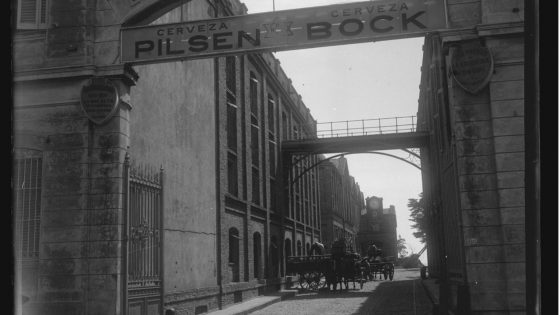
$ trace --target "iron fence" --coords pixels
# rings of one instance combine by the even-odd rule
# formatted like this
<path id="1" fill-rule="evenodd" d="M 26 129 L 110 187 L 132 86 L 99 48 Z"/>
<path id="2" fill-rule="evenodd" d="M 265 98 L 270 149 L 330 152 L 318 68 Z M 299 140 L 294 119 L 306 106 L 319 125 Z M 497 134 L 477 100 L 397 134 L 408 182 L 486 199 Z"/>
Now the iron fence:
<path id="1" fill-rule="evenodd" d="M 163 279 L 163 169 L 157 170 L 149 167 L 131 165 L 128 155 L 124 167 L 125 172 L 126 214 L 125 220 L 126 224 L 126 263 L 127 309 L 126 313 L 145 313 L 152 308 L 162 309 Z"/>

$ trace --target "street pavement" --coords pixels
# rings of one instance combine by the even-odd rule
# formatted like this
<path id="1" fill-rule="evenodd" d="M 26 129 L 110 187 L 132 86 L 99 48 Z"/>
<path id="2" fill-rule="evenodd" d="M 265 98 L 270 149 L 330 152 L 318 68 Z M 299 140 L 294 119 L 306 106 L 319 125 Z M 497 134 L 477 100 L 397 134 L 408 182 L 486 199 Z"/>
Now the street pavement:
<path id="1" fill-rule="evenodd" d="M 432 304 L 421 282 L 419 269 L 395 269 L 394 280 L 376 280 L 366 282 L 361 290 L 357 282 L 355 290 L 350 282 L 349 289 L 335 292 L 323 290 L 318 292 L 300 292 L 296 296 L 261 309 L 249 314 L 256 315 L 267 315 L 306 314 L 335 315 L 349 314 L 356 315 L 360 314 L 369 315 L 375 314 L 384 315 L 432 315 Z"/>

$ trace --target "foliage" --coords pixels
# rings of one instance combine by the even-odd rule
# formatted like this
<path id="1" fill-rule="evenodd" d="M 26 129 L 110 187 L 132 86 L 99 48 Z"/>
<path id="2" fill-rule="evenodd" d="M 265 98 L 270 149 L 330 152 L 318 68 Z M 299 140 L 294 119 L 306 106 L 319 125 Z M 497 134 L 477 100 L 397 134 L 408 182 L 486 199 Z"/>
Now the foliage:
<path id="1" fill-rule="evenodd" d="M 412 254 L 412 255 L 404 257 L 398 258 L 396 264 L 403 267 L 404 268 L 417 268 L 422 267 L 424 266 L 420 260 L 419 259 L 419 255 L 415 254 Z"/>
<path id="2" fill-rule="evenodd" d="M 406 244 L 406 240 L 399 235 L 398 237 L 399 237 L 397 241 L 397 250 L 399 258 L 402 258 L 407 256 L 408 254 L 408 252 Z"/>
<path id="3" fill-rule="evenodd" d="M 427 242 L 426 241 L 426 233 L 428 224 L 424 209 L 425 209 L 422 193 L 418 196 L 421 198 L 417 199 L 410 198 L 408 201 L 408 205 L 410 212 L 410 221 L 414 222 L 414 224 L 410 226 L 417 231 L 412 234 L 417 238 L 423 243 Z"/>

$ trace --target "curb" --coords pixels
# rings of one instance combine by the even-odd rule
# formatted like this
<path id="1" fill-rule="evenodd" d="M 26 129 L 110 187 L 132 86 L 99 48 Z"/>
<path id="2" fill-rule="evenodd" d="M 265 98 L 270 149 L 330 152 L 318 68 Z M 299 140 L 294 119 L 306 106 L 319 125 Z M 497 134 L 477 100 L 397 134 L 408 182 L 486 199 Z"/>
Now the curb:
<path id="1" fill-rule="evenodd" d="M 254 299 L 248 300 L 239 304 L 229 306 L 221 310 L 216 310 L 216 311 L 207 313 L 207 315 L 246 315 L 264 308 L 278 302 L 291 298 L 295 296 L 298 290 L 282 290 L 276 294 L 270 295 L 259 296 Z"/>
<path id="2" fill-rule="evenodd" d="M 437 315 L 440 313 L 439 310 L 439 300 L 430 289 L 428 286 L 426 281 L 431 281 L 429 280 L 421 280 L 422 287 L 423 287 L 428 297 L 432 304 L 432 313 L 433 315 Z"/>
<path id="3" fill-rule="evenodd" d="M 246 310 L 244 310 L 237 312 L 231 314 L 233 315 L 246 315 L 259 310 L 276 303 L 290 298 L 295 296 L 297 291 L 281 291 L 279 296 L 271 300 L 258 305 L 252 307 Z"/>

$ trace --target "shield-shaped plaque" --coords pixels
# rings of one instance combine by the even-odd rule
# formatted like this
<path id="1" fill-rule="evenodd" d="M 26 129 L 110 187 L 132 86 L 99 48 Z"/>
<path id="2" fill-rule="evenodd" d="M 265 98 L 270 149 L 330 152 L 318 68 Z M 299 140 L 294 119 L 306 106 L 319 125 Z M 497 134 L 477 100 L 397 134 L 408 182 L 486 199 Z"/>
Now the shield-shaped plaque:
<path id="1" fill-rule="evenodd" d="M 451 72 L 456 81 L 462 88 L 471 93 L 475 94 L 482 90 L 488 83 L 493 73 L 493 60 L 492 55 L 489 49 L 481 45 L 479 41 L 468 42 L 455 48 L 452 53 L 451 60 Z"/>
<path id="2" fill-rule="evenodd" d="M 93 78 L 82 88 L 81 95 L 81 104 L 85 113 L 90 120 L 97 124 L 102 124 L 107 122 L 113 115 L 116 111 L 119 100 L 118 92 L 116 86 L 109 80 L 105 78 Z"/>

